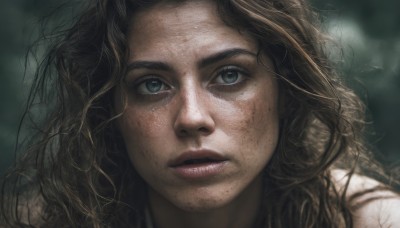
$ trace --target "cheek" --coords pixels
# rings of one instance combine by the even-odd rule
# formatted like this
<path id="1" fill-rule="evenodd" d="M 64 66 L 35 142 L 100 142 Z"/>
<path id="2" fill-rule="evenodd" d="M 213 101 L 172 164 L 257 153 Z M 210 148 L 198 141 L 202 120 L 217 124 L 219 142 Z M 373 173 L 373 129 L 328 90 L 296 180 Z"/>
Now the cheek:
<path id="1" fill-rule="evenodd" d="M 257 141 L 254 143 L 258 144 L 262 144 L 262 140 L 272 144 L 276 143 L 279 133 L 279 119 L 278 112 L 277 101 L 270 99 L 263 100 L 260 99 L 253 105 L 251 122 L 248 124 L 253 127 L 255 134 L 259 137 L 256 137 Z"/>
<path id="2" fill-rule="evenodd" d="M 158 151 L 153 148 L 161 145 L 165 142 L 164 131 L 166 123 L 163 118 L 159 118 L 163 115 L 159 115 L 155 112 L 145 112 L 135 111 L 138 109 L 130 108 L 128 107 L 119 121 L 119 126 L 129 155 L 133 163 L 138 163 L 135 161 L 141 161 L 146 160 L 157 164 L 156 154 L 152 153 L 152 151 Z"/>
<path id="3" fill-rule="evenodd" d="M 236 104 L 237 108 L 237 112 L 235 114 L 237 121 L 231 121 L 231 125 L 235 132 L 239 134 L 243 137 L 243 141 L 253 144 L 260 144 L 260 140 L 265 140 L 277 138 L 279 117 L 278 118 L 277 101 L 270 99 L 255 98 L 255 99 L 250 100 Z"/>
<path id="4" fill-rule="evenodd" d="M 266 96 L 258 96 L 252 99 L 237 104 L 238 110 L 236 115 L 237 117 L 237 121 L 230 121 L 232 129 L 238 142 L 237 144 L 240 148 L 241 157 L 249 163 L 263 167 L 275 150 L 278 141 L 279 131 L 279 120 L 276 96 L 271 96 L 275 99 L 270 99 Z"/>
<path id="5" fill-rule="evenodd" d="M 115 106 L 116 112 L 123 112 L 122 116 L 118 120 L 118 126 L 126 143 L 134 141 L 141 142 L 141 139 L 146 139 L 157 138 L 160 131 L 167 124 L 164 117 L 167 110 L 162 110 L 162 108 L 142 107 L 129 100 L 129 95 L 122 92 L 122 87 L 116 90 L 114 97 Z M 126 106 L 125 108 L 124 101 L 126 98 Z M 121 98 L 126 95 L 125 99 Z"/>
<path id="6" fill-rule="evenodd" d="M 128 107 L 125 112 L 121 119 L 121 128 L 123 129 L 124 135 L 129 135 L 133 139 L 152 138 L 157 137 L 157 133 L 159 132 L 163 125 L 165 125 L 163 120 L 160 115 L 158 115 L 154 112 L 148 111 L 150 112 L 144 112 L 138 111 L 134 108 L 130 108 Z"/>

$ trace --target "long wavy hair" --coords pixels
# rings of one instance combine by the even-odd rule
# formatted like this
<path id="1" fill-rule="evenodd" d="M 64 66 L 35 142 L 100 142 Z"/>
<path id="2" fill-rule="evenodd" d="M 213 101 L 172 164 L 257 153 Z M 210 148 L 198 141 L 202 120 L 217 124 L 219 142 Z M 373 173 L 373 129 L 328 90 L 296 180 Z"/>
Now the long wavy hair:
<path id="1" fill-rule="evenodd" d="M 144 227 L 146 200 L 146 184 L 136 172 L 129 159 L 115 121 L 122 114 L 114 112 L 113 97 L 115 88 L 121 85 L 125 73 L 128 56 L 127 33 L 129 22 L 133 14 L 161 2 L 180 4 L 185 1 L 119 0 L 96 0 L 89 3 L 71 28 L 59 32 L 36 72 L 25 115 L 25 121 L 38 116 L 38 107 L 45 106 L 45 115 L 36 120 L 37 134 L 33 135 L 28 146 L 14 167 L 4 178 L 1 196 L 1 223 L 14 227 L 29 227 L 36 226 L 57 227 Z M 278 148 L 264 171 L 264 195 L 256 227 L 352 227 L 351 208 L 345 197 L 345 191 L 339 193 L 329 172 L 334 168 L 345 168 L 352 175 L 355 171 L 365 173 L 367 169 L 363 168 L 373 165 L 362 137 L 364 126 L 364 106 L 354 92 L 346 87 L 335 71 L 335 67 L 328 58 L 326 45 L 329 40 L 320 30 L 317 16 L 304 0 L 217 0 L 216 2 L 220 16 L 226 24 L 251 35 L 259 44 L 259 52 L 269 55 L 274 63 L 283 103 L 283 113 L 280 119 L 280 136 Z M 382 171 L 373 173 L 382 181 L 389 180 Z M 377 164 L 373 170 L 379 170 Z"/>

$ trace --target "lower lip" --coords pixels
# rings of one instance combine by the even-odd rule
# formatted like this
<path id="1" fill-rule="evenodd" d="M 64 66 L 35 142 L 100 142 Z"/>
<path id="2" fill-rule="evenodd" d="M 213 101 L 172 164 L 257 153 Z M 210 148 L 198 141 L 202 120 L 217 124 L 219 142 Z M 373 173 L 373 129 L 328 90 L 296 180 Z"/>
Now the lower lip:
<path id="1" fill-rule="evenodd" d="M 208 178 L 215 176 L 222 172 L 225 165 L 226 165 L 227 161 L 222 161 L 220 162 L 203 163 L 195 164 L 185 165 L 174 167 L 173 168 L 174 171 L 176 175 L 184 179 L 192 180 L 196 180 Z"/>

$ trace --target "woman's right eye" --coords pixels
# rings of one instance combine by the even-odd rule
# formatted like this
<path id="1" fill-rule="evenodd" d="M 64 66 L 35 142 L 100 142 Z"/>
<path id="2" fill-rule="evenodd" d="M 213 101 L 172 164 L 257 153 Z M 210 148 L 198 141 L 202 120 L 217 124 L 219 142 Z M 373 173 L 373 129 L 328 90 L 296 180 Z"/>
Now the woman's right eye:
<path id="1" fill-rule="evenodd" d="M 146 95 L 157 94 L 169 89 L 169 86 L 167 85 L 161 80 L 157 78 L 150 78 L 142 80 L 135 86 L 135 92 L 139 94 Z"/>

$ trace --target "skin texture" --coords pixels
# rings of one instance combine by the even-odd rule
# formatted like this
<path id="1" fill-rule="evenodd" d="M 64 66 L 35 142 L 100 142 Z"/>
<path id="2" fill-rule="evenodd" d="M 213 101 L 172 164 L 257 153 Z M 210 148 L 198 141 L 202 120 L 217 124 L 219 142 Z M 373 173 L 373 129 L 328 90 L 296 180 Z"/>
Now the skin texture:
<path id="1" fill-rule="evenodd" d="M 125 78 L 125 85 L 115 93 L 116 110 L 124 112 L 118 123 L 133 165 L 149 186 L 149 194 L 150 210 L 157 227 L 249 227 L 254 221 L 258 210 L 262 187 L 261 173 L 275 151 L 278 139 L 278 85 L 273 73 L 271 61 L 265 56 L 258 62 L 256 42 L 245 34 L 227 26 L 218 17 L 215 4 L 207 1 L 191 1 L 180 5 L 158 5 L 136 14 L 132 19 L 129 36 L 130 56 L 128 64 L 130 69 Z M 188 180 L 177 175 L 169 165 L 171 161 L 188 151 L 196 151 L 202 149 L 211 150 L 227 159 L 222 168 L 217 174 L 205 179 Z M 158 91 L 150 94 L 147 87 L 153 81 L 158 87 Z M 217 59 L 211 57 L 234 50 L 236 54 Z M 225 76 L 237 76 L 233 83 L 224 81 Z M 123 89 L 127 96 L 127 103 L 122 102 Z"/>

